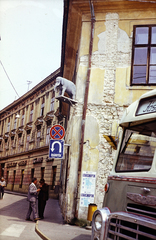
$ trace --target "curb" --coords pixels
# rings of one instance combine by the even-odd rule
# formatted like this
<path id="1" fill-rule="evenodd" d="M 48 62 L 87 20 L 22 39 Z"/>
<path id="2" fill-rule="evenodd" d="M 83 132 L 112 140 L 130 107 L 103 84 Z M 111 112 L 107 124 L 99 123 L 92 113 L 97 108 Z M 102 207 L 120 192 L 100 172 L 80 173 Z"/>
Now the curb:
<path id="1" fill-rule="evenodd" d="M 51 239 L 45 236 L 38 228 L 38 222 L 37 220 L 35 227 L 35 232 L 42 238 L 40 239 L 47 240 L 51 240 Z"/>
<path id="2" fill-rule="evenodd" d="M 88 230 L 92 230 L 92 226 L 86 226 L 86 228 L 84 229 Z"/>

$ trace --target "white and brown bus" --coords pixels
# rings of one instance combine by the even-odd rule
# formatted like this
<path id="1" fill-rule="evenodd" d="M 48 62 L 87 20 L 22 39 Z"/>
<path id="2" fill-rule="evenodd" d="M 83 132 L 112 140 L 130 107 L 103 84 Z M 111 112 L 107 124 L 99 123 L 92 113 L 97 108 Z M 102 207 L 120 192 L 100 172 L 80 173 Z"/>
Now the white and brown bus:
<path id="1" fill-rule="evenodd" d="M 119 142 L 113 168 L 108 178 L 108 182 L 105 187 L 106 191 L 104 199 L 103 208 L 95 211 L 92 220 L 92 240 L 152 240 L 156 239 L 156 90 L 153 90 L 143 95 L 136 101 L 129 106 L 121 119 L 120 126 L 123 130 Z"/>

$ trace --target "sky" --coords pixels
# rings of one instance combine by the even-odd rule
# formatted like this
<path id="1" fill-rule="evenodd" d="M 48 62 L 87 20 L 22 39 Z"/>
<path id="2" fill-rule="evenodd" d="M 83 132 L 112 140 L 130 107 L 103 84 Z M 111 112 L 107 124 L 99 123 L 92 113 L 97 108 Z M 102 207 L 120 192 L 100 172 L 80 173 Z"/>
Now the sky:
<path id="1" fill-rule="evenodd" d="M 0 0 L 0 38 L 1 36 L 0 45 L 0 111 L 4 108 L 20 97 L 35 86 L 60 67 L 61 61 L 62 30 L 63 12 L 63 0 Z"/>

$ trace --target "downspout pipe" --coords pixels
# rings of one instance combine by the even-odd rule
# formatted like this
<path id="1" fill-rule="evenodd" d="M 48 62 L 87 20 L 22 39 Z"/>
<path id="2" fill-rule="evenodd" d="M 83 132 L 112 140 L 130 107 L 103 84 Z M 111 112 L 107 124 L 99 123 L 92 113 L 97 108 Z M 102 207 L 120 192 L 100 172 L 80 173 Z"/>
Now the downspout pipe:
<path id="1" fill-rule="evenodd" d="M 89 87 L 90 81 L 91 65 L 92 51 L 93 47 L 94 29 L 95 18 L 94 11 L 93 0 L 89 0 L 91 16 L 91 27 L 90 38 L 89 49 L 88 64 L 87 75 L 86 79 L 86 83 L 84 99 L 83 110 L 81 126 L 81 137 L 80 146 L 78 171 L 78 177 L 77 192 L 75 208 L 75 217 L 77 217 L 77 207 L 78 195 L 80 183 L 81 172 L 82 164 L 83 154 L 84 136 L 85 129 L 86 115 L 88 101 Z"/>
<path id="2" fill-rule="evenodd" d="M 86 114 L 88 101 L 89 87 L 90 81 L 91 65 L 92 51 L 93 47 L 94 29 L 95 18 L 94 11 L 93 1 L 91 0 L 88 2 L 90 3 L 91 19 L 91 27 L 90 40 L 89 49 L 88 66 L 87 72 L 86 85 L 84 98 L 83 111 L 81 127 L 81 134 L 80 149 L 79 160 L 79 164 L 78 171 L 81 172 L 82 162 L 83 156 L 83 152 L 84 136 L 85 128 Z"/>

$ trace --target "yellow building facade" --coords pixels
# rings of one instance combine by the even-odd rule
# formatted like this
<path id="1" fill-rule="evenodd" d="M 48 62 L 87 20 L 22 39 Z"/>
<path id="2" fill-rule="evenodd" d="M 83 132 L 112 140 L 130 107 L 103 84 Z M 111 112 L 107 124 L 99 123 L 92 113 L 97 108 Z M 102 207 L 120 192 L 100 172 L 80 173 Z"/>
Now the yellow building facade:
<path id="1" fill-rule="evenodd" d="M 156 88 L 156 3 L 149 1 L 120 1 L 116 0 L 106 1 L 101 0 L 91 1 L 69 0 L 71 1 L 64 1 L 67 7 L 68 19 L 66 27 L 66 37 L 64 67 L 63 76 L 76 84 L 76 97 L 77 103 L 70 106 L 70 116 L 67 127 L 67 132 L 65 141 L 69 146 L 65 154 L 65 159 L 61 176 L 61 181 L 62 191 L 60 194 L 60 203 L 64 217 L 68 221 L 75 217 L 87 219 L 88 204 L 91 202 L 96 204 L 98 208 L 102 207 L 104 195 L 104 187 L 107 181 L 107 177 L 112 167 L 115 150 L 120 132 L 119 123 L 125 109 L 128 106 L 146 92 Z M 88 174 L 90 183 L 90 193 L 84 183 L 86 174 Z M 86 195 L 83 189 L 86 188 Z"/>
<path id="2" fill-rule="evenodd" d="M 7 184 L 6 190 L 8 190 L 27 193 L 29 185 L 33 177 L 37 177 L 38 181 L 42 178 L 44 178 L 46 183 L 49 184 L 50 196 L 56 198 L 58 197 L 58 187 L 60 179 L 61 160 L 49 158 L 49 150 L 50 130 L 53 125 L 57 124 L 64 125 L 64 119 L 59 110 L 59 102 L 55 98 L 54 86 L 56 77 L 60 75 L 60 68 L 42 81 L 32 89 L 21 97 L 0 111 L 0 176 L 4 177 Z"/>

